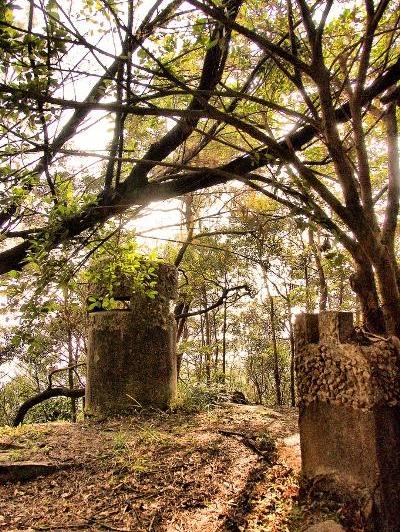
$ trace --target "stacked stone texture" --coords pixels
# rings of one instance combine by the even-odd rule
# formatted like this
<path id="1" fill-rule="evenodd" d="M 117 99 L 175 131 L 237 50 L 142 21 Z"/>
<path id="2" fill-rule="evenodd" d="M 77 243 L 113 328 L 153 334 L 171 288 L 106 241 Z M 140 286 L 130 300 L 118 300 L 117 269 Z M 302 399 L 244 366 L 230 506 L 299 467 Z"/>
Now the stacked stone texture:
<path id="1" fill-rule="evenodd" d="M 346 497 L 362 494 L 364 508 L 370 509 L 365 514 L 366 530 L 387 532 L 400 531 L 400 382 L 398 338 L 385 338 L 354 330 L 352 313 L 332 312 L 322 312 L 318 315 L 304 314 L 298 317 L 295 325 L 296 337 L 296 360 L 299 412 L 299 424 L 304 484 L 329 486 L 329 490 L 337 490 Z"/>
<path id="2" fill-rule="evenodd" d="M 317 316 L 304 315 L 299 318 L 296 324 L 297 349 L 296 364 L 299 404 L 304 406 L 318 400 L 332 404 L 340 404 L 366 411 L 380 404 L 392 406 L 400 404 L 400 382 L 399 359 L 396 342 L 370 335 L 366 337 L 371 345 L 359 345 L 352 326 L 352 315 L 348 313 L 324 312 L 319 316 L 318 331 L 315 323 L 311 324 Z M 308 327 L 314 328 L 314 332 L 320 334 L 314 338 L 318 343 L 308 342 L 310 337 L 304 329 Z M 346 328 L 347 333 L 341 342 L 341 329 Z"/>

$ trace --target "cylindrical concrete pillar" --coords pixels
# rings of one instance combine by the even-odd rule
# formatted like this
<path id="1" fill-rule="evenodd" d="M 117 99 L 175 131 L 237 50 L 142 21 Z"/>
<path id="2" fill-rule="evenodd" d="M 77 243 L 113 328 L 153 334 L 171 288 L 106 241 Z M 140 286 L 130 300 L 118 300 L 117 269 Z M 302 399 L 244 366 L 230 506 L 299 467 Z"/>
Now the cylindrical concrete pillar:
<path id="1" fill-rule="evenodd" d="M 174 316 L 170 311 L 170 300 L 176 298 L 177 273 L 175 268 L 166 264 L 159 264 L 157 274 L 157 295 L 153 300 L 141 293 L 130 294 L 130 309 L 94 312 L 89 315 L 89 330 L 86 399 L 86 413 L 93 416 L 102 417 L 128 413 L 141 406 L 146 407 L 167 408 L 175 397 L 176 391 L 176 333 Z"/>

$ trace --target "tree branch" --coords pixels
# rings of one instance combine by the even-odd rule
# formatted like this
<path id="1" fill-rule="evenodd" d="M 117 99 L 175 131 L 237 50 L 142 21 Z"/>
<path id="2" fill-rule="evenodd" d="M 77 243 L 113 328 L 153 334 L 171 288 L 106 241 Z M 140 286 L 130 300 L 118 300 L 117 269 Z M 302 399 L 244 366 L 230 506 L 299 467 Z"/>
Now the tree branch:
<path id="1" fill-rule="evenodd" d="M 220 297 L 216 302 L 204 309 L 175 315 L 175 319 L 180 319 L 204 314 L 220 306 L 224 303 L 227 298 L 228 294 L 233 291 L 238 291 L 243 289 L 247 291 L 244 295 L 250 295 L 250 291 L 248 285 L 244 284 L 246 285 L 241 285 L 230 288 L 224 288 Z"/>
<path id="2" fill-rule="evenodd" d="M 77 398 L 85 396 L 85 388 L 77 389 L 72 389 L 61 387 L 57 387 L 55 388 L 49 388 L 39 393 L 33 397 L 24 402 L 19 408 L 17 413 L 13 421 L 13 426 L 15 427 L 22 423 L 28 411 L 35 406 L 50 398 L 64 396 L 62 397 Z"/>
<path id="3" fill-rule="evenodd" d="M 160 201 L 180 196 L 187 193 L 227 182 L 240 176 L 244 176 L 255 169 L 279 162 L 273 157 L 269 147 L 264 147 L 253 153 L 235 159 L 219 168 L 206 170 L 188 172 L 185 174 L 171 175 L 169 180 L 161 183 L 149 183 L 141 188 L 129 189 L 122 183 L 115 189 L 112 195 L 106 198 L 101 194 L 95 203 L 88 206 L 76 216 L 62 221 L 48 244 L 48 249 L 54 248 L 65 238 L 73 238 L 89 228 L 127 210 L 130 206 L 139 205 L 146 205 L 154 201 Z M 366 105 L 389 88 L 400 79 L 400 58 L 378 78 L 363 92 L 362 104 Z M 11 270 L 21 268 L 28 251 L 31 247 L 31 242 L 27 240 L 0 253 L 0 275 Z M 310 142 L 317 132 L 314 127 L 307 125 L 291 133 L 279 143 L 282 149 L 287 148 L 288 143 L 294 151 L 301 150 L 303 146 Z M 343 123 L 349 120 L 350 112 L 348 101 L 336 110 L 334 116 L 335 123 Z"/>
<path id="4" fill-rule="evenodd" d="M 102 99 L 105 94 L 108 81 L 113 79 L 118 69 L 120 63 L 120 59 L 116 58 L 89 92 L 85 100 L 86 104 L 75 108 L 76 110 L 52 142 L 48 147 L 47 153 L 42 157 L 33 170 L 33 174 L 41 174 L 50 163 L 60 148 L 75 135 L 78 127 L 88 115 L 91 110 L 89 103 L 97 103 Z M 169 16 L 182 2 L 182 0 L 174 0 L 158 15 L 151 21 L 150 19 L 154 12 L 154 5 L 149 11 L 136 33 L 131 52 L 138 48 L 140 45 L 156 27 L 164 22 Z M 0 228 L 16 212 L 17 206 L 13 204 L 0 213 Z M 30 190 L 33 186 L 30 184 L 24 184 L 25 190 Z"/>
<path id="5" fill-rule="evenodd" d="M 224 24 L 228 28 L 235 31 L 240 34 L 243 35 L 256 44 L 263 50 L 279 57 L 307 74 L 313 79 L 313 71 L 311 67 L 280 46 L 273 43 L 264 37 L 241 25 L 229 19 L 224 15 L 222 10 L 209 7 L 197 0 L 188 0 L 189 3 L 212 18 Z"/>
<path id="6" fill-rule="evenodd" d="M 394 251 L 394 241 L 397 224 L 397 219 L 399 211 L 400 179 L 399 154 L 398 131 L 396 112 L 396 103 L 391 102 L 388 106 L 384 119 L 386 125 L 388 152 L 388 183 L 387 202 L 383 227 L 382 232 L 382 240 L 390 249 L 393 254 Z"/>

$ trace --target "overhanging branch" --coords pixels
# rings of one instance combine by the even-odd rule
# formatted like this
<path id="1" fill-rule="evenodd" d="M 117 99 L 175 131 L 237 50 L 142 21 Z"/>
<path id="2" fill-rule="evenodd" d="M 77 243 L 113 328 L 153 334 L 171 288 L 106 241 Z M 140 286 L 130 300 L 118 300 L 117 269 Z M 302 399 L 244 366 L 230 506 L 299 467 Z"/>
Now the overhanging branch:
<path id="1" fill-rule="evenodd" d="M 184 174 L 171 174 L 166 182 L 155 183 L 151 182 L 139 187 L 132 187 L 128 180 L 122 183 L 106 196 L 100 195 L 95 203 L 89 206 L 77 216 L 60 222 L 60 226 L 53 236 L 52 240 L 48 245 L 49 250 L 58 246 L 63 239 L 73 238 L 89 228 L 127 210 L 134 205 L 147 205 L 152 202 L 174 198 L 192 192 L 227 182 L 263 166 L 277 163 L 269 148 L 262 148 L 254 154 L 245 155 L 217 168 L 206 170 L 188 172 Z M 362 101 L 363 106 L 369 104 L 373 99 L 381 94 L 400 80 L 400 58 L 382 75 L 378 78 L 363 92 Z M 30 241 L 25 241 L 5 251 L 0 254 L 0 275 L 14 269 L 20 269 L 31 246 Z M 299 151 L 314 138 L 317 132 L 313 126 L 307 125 L 291 133 L 279 143 L 282 150 L 286 149 L 288 145 L 295 151 Z M 350 119 L 349 103 L 347 102 L 335 110 L 335 118 L 337 123 L 344 123 Z"/>

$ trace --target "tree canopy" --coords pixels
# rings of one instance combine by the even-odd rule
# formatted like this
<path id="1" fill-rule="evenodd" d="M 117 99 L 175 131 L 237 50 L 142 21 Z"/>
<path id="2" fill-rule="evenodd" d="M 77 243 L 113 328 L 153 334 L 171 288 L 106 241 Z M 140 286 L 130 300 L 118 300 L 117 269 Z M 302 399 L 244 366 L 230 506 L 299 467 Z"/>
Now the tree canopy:
<path id="1" fill-rule="evenodd" d="M 399 2 L 384 0 L 309 2 L 302 0 L 269 3 L 232 0 L 210 2 L 195 0 L 134 4 L 130 2 L 32 0 L 20 6 L 18 2 L 4 2 L 0 12 L 0 31 L 2 62 L 0 74 L 1 180 L 1 225 L 2 231 L 1 274 L 20 268 L 28 262 L 58 260 L 67 249 L 85 246 L 96 239 L 96 233 L 110 218 L 134 219 L 146 205 L 236 179 L 282 205 L 295 218 L 316 224 L 329 232 L 352 257 L 354 268 L 351 284 L 359 296 L 368 327 L 375 332 L 400 333 L 400 278 L 395 247 L 399 194 L 398 136 L 396 111 L 399 98 Z"/>

